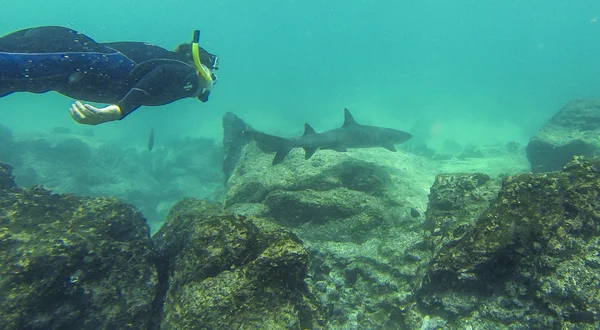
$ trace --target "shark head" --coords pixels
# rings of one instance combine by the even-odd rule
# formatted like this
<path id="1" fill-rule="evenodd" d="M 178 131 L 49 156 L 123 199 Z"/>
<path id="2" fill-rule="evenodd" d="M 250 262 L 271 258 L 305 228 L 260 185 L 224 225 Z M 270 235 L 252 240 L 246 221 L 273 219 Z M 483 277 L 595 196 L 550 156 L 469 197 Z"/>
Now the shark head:
<path id="1" fill-rule="evenodd" d="M 382 147 L 383 147 L 391 151 L 396 151 L 394 145 L 403 143 L 407 141 L 412 138 L 411 134 L 407 132 L 399 130 L 387 128 L 380 128 L 379 136 L 379 140 L 382 141 Z"/>
<path id="2" fill-rule="evenodd" d="M 396 151 L 394 145 L 403 143 L 413 137 L 409 132 L 388 128 L 358 124 L 348 109 L 346 108 L 344 111 L 345 120 L 342 129 L 350 133 L 345 135 L 347 140 L 352 140 L 353 144 L 358 147 L 383 147 L 391 151 Z"/>
<path id="3" fill-rule="evenodd" d="M 380 138 L 385 141 L 389 141 L 394 144 L 399 144 L 403 143 L 412 138 L 412 135 L 409 133 L 404 131 L 388 128 L 381 128 L 380 134 L 381 134 Z"/>

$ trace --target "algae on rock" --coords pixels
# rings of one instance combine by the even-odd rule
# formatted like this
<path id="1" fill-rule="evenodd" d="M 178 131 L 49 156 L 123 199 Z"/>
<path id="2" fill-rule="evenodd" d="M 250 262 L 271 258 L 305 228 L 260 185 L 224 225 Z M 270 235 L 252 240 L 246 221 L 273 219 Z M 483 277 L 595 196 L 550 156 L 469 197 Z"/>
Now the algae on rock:
<path id="1" fill-rule="evenodd" d="M 411 216 L 411 208 L 425 210 L 428 189 L 435 176 L 421 157 L 402 152 L 390 153 L 386 150 L 354 150 L 344 153 L 325 151 L 317 153 L 307 161 L 294 149 L 282 164 L 271 166 L 272 156 L 263 153 L 253 142 L 242 148 L 242 156 L 228 183 L 226 206 L 233 211 L 260 215 L 289 228 L 302 239 L 310 254 L 309 274 L 306 280 L 309 289 L 328 310 L 330 328 L 352 327 L 366 329 L 394 328 L 407 322 L 407 313 L 414 313 L 416 306 L 410 285 L 418 275 L 417 266 L 404 267 L 405 251 L 422 241 L 423 233 L 422 224 L 423 218 Z"/>
<path id="2" fill-rule="evenodd" d="M 9 166 L 0 163 L 0 297 L 0 329 L 122 329 L 145 328 L 150 325 L 152 303 L 155 298 L 158 281 L 156 266 L 153 261 L 154 250 L 149 235 L 149 228 L 139 212 L 129 205 L 112 198 L 83 198 L 70 195 L 59 195 L 37 186 L 27 189 L 18 188 L 14 183 Z"/>
<path id="3" fill-rule="evenodd" d="M 315 329 L 324 325 L 324 313 L 309 294 L 304 282 L 307 270 L 308 254 L 297 237 L 282 228 L 259 219 L 251 219 L 222 212 L 215 206 L 203 201 L 186 199 L 173 208 L 165 225 L 155 236 L 159 253 L 163 258 L 169 285 L 164 302 L 161 329 L 193 329 L 200 328 L 227 329 L 237 328 L 278 329 Z"/>
<path id="4" fill-rule="evenodd" d="M 562 328 L 597 329 L 600 325 L 600 277 L 598 270 L 600 258 L 600 162 L 578 160 L 568 165 L 562 172 L 547 174 L 523 174 L 505 179 L 498 197 L 492 205 L 477 221 L 474 228 L 466 233 L 459 239 L 443 246 L 431 261 L 418 293 L 418 300 L 424 312 L 444 316 L 459 327 L 467 322 L 517 328 Z"/>

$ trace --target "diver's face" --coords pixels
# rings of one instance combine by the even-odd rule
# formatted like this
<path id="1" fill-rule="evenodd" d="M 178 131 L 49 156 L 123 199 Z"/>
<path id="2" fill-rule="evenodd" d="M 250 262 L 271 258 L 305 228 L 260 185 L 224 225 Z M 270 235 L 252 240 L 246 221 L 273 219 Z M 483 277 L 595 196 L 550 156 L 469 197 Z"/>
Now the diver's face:
<path id="1" fill-rule="evenodd" d="M 206 80 L 199 72 L 197 73 L 199 82 L 199 90 L 205 89 L 206 90 L 212 90 L 212 89 L 216 83 L 217 79 L 217 76 L 213 73 L 209 71 L 211 76 L 212 80 Z"/>
<path id="2" fill-rule="evenodd" d="M 198 90 L 201 93 L 203 89 L 212 89 L 213 84 L 212 81 L 208 81 L 204 79 L 204 77 L 200 74 L 198 74 L 199 86 Z"/>

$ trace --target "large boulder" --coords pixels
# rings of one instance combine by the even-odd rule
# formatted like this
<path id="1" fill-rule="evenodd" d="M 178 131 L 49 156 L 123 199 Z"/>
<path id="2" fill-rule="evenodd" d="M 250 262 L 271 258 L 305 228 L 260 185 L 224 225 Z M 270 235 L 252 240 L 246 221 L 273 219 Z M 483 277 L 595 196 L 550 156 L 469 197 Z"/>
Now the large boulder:
<path id="1" fill-rule="evenodd" d="M 249 209 L 291 228 L 303 239 L 327 241 L 362 242 L 380 234 L 387 235 L 390 226 L 396 227 L 402 223 L 421 221 L 420 217 L 411 217 L 411 209 L 423 212 L 426 208 L 428 189 L 434 178 L 434 168 L 421 157 L 402 152 L 392 153 L 386 150 L 353 150 L 346 153 L 331 151 L 319 151 L 307 162 L 299 150 L 293 150 L 283 163 L 275 166 L 271 165 L 273 155 L 264 153 L 254 142 L 243 147 L 241 159 L 228 181 L 225 202 L 225 207 L 241 213 Z M 379 156 L 377 164 L 371 160 Z M 248 207 L 257 204 L 261 207 Z"/>
<path id="2" fill-rule="evenodd" d="M 479 218 L 473 228 L 440 248 L 432 259 L 417 291 L 417 297 L 422 311 L 427 314 L 440 316 L 451 322 L 454 328 L 477 328 L 598 329 L 600 325 L 600 265 L 600 162 L 577 160 L 561 171 L 548 174 L 524 174 L 505 179 L 497 199 Z"/>
<path id="3" fill-rule="evenodd" d="M 152 325 L 151 310 L 157 291 L 158 278 L 156 266 L 153 261 L 154 251 L 145 220 L 133 207 L 112 198 L 85 198 L 68 195 L 59 195 L 38 186 L 27 189 L 18 188 L 14 183 L 9 166 L 0 164 L 0 297 L 0 329 L 141 329 Z"/>
<path id="4" fill-rule="evenodd" d="M 252 219 L 224 213 L 215 205 L 192 199 L 184 199 L 173 208 L 166 223 L 154 237 L 165 274 L 163 276 L 169 283 L 164 302 L 161 329 L 318 329 L 325 325 L 324 313 L 309 293 L 304 282 L 308 265 L 308 254 L 297 237 L 286 230 L 257 218 Z"/>
<path id="5" fill-rule="evenodd" d="M 14 180 L 14 176 L 12 172 L 13 167 L 11 165 L 0 163 L 0 192 L 6 193 L 16 188 L 16 186 Z"/>
<path id="6" fill-rule="evenodd" d="M 596 99 L 575 100 L 567 104 L 543 126 L 536 136 L 532 137 L 527 147 L 527 155 L 531 164 L 532 172 L 536 173 L 560 170 L 564 166 L 576 156 L 592 157 L 600 155 L 600 100 Z"/>
<path id="7" fill-rule="evenodd" d="M 414 310 L 415 303 L 410 282 L 417 278 L 417 266 L 404 267 L 406 250 L 423 240 L 422 214 L 426 208 L 428 190 L 435 177 L 435 167 L 423 158 L 401 151 L 394 153 L 384 149 L 358 149 L 343 153 L 332 151 L 319 151 L 309 160 L 305 160 L 301 150 L 293 150 L 283 163 L 272 167 L 272 154 L 263 153 L 257 145 L 251 143 L 242 148 L 240 160 L 228 181 L 226 207 L 238 213 L 263 216 L 290 229 L 302 239 L 311 256 L 306 280 L 310 292 L 324 305 L 328 306 L 329 327 L 370 329 L 393 328 L 409 322 L 407 314 Z"/>
<path id="8" fill-rule="evenodd" d="M 251 127 L 245 123 L 245 122 L 232 113 L 228 112 L 223 116 L 222 124 L 224 133 L 223 140 L 224 157 L 222 167 L 222 169 L 226 180 L 230 177 L 238 162 L 243 148 L 251 139 L 244 132 Z"/>
<path id="9" fill-rule="evenodd" d="M 433 250 L 442 245 L 458 239 L 471 230 L 479 217 L 497 197 L 501 181 L 492 179 L 488 175 L 480 173 L 467 174 L 462 172 L 455 174 L 438 174 L 430 191 L 428 207 L 424 227 L 428 233 L 428 241 L 434 244 Z"/>

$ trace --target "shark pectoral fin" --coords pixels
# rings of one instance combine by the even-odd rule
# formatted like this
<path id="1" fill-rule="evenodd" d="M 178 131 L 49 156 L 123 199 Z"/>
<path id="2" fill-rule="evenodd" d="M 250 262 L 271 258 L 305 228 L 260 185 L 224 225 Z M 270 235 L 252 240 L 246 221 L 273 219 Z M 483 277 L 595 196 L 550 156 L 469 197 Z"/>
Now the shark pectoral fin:
<path id="1" fill-rule="evenodd" d="M 394 145 L 392 144 L 386 144 L 388 145 L 383 145 L 381 146 L 388 150 L 394 152 L 396 152 L 397 151 Z"/>
<path id="2" fill-rule="evenodd" d="M 306 147 L 304 148 L 305 154 L 305 160 L 307 160 L 311 158 L 318 149 L 319 148 L 310 147 Z"/>
<path id="3" fill-rule="evenodd" d="M 290 152 L 293 149 L 289 147 L 284 147 L 277 150 L 277 151 L 275 156 L 272 162 L 272 165 L 276 165 L 282 162 Z"/>
<path id="4" fill-rule="evenodd" d="M 337 146 L 332 148 L 331 149 L 338 152 L 347 152 L 347 148 L 344 146 Z"/>

